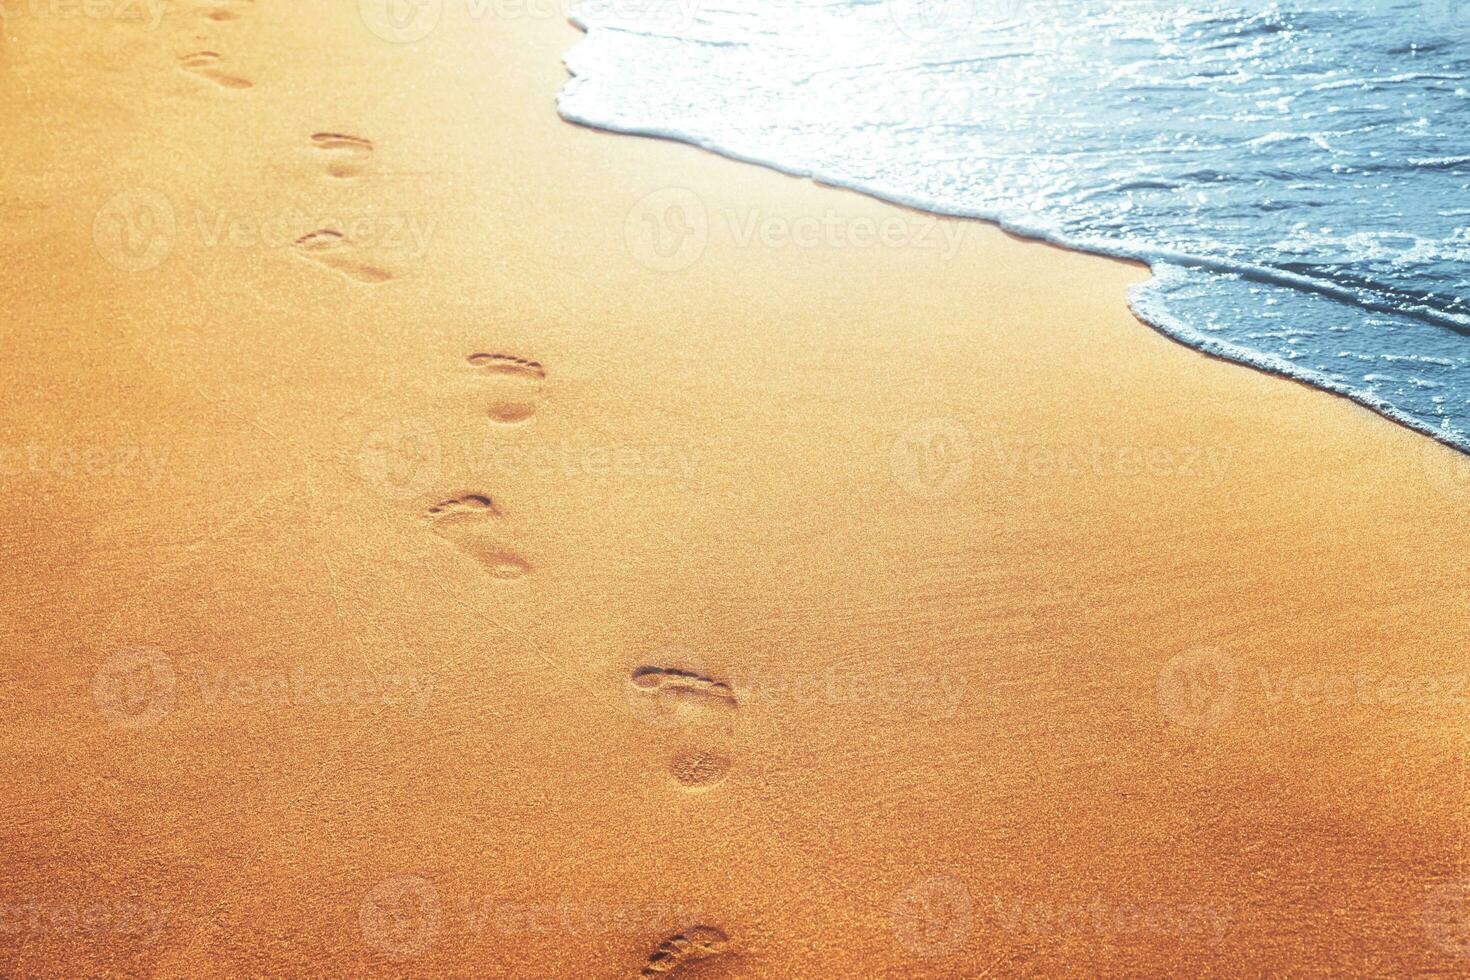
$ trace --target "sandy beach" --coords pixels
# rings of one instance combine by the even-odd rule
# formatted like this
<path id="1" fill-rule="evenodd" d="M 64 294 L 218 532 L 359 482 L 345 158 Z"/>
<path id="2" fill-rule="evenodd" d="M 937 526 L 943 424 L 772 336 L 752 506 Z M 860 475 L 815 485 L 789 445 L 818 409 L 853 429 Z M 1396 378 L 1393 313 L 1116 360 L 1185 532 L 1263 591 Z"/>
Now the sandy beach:
<path id="1" fill-rule="evenodd" d="M 1017 239 L 985 224 L 936 218 L 671 143 L 577 128 L 556 116 L 565 53 L 582 36 L 558 12 L 445 4 L 425 36 L 399 35 L 357 3 L 198 2 L 73 8 L 11 1 L 4 24 L 0 225 L 11 259 L 3 317 L 4 711 L 0 715 L 0 975 L 250 975 L 850 977 L 1459 974 L 1470 951 L 1465 833 L 1470 471 L 1463 456 L 1341 399 L 1187 350 L 1135 320 L 1124 300 L 1145 269 Z"/>

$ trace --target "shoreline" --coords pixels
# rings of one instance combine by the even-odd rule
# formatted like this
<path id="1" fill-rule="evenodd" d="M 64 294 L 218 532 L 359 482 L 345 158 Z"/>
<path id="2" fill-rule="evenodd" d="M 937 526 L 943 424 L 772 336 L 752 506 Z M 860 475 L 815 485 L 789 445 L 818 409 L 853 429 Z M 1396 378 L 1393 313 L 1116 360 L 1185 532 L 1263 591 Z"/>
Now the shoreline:
<path id="1" fill-rule="evenodd" d="M 1208 336 L 1166 311 L 1156 300 L 1151 306 L 1140 301 L 1144 289 L 1159 280 L 1154 264 L 1186 269 L 1200 268 L 1325 297 L 1363 315 L 1374 312 L 1397 315 L 1470 337 L 1470 317 L 1429 308 L 1407 310 L 1362 296 L 1345 287 L 1278 268 L 1161 248 L 1136 248 L 1070 239 L 1055 229 L 1027 226 L 996 212 L 969 211 L 943 206 L 934 200 L 853 182 L 837 181 L 804 168 L 787 165 L 772 157 L 745 153 L 691 134 L 667 129 L 618 124 L 567 108 L 567 96 L 584 77 L 575 66 L 576 48 L 591 44 L 589 26 L 574 16 L 568 20 L 583 36 L 563 58 L 570 78 L 556 100 L 559 114 L 570 123 L 610 133 L 680 143 L 720 156 L 828 187 L 857 193 L 903 209 L 942 217 L 983 222 L 1017 238 L 1071 251 L 1141 266 L 1151 272 L 1147 279 L 1130 287 L 1128 304 L 1141 323 L 1180 344 L 1208 356 L 1312 387 L 1344 398 L 1418 434 L 1470 456 L 1470 432 L 1451 432 L 1416 419 L 1411 413 L 1361 389 L 1281 357 Z"/>

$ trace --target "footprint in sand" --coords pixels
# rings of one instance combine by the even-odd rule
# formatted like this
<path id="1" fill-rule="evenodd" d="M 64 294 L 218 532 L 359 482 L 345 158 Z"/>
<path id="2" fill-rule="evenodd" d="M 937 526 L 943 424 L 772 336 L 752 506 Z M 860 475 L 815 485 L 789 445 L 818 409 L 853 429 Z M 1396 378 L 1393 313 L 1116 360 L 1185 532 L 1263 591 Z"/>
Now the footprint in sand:
<path id="1" fill-rule="evenodd" d="M 328 229 L 321 229 L 304 235 L 295 242 L 295 247 L 299 255 L 333 270 L 354 281 L 371 284 L 379 284 L 395 278 L 393 273 L 363 261 L 355 256 L 356 250 L 342 233 Z"/>
<path id="2" fill-rule="evenodd" d="M 331 177 L 348 178 L 356 176 L 365 169 L 373 153 L 373 144 L 369 140 L 343 133 L 331 132 L 318 132 L 311 136 L 312 144 L 325 161 L 326 171 Z"/>
<path id="3" fill-rule="evenodd" d="M 180 59 L 180 67 L 186 71 L 211 81 L 225 88 L 234 89 L 248 89 L 254 85 L 251 81 L 223 70 L 221 66 L 222 57 L 217 51 L 202 50 L 185 55 Z"/>
<path id="4" fill-rule="evenodd" d="M 217 22 L 226 22 L 239 19 L 245 11 L 250 10 L 254 0 L 205 0 L 200 4 L 202 16 L 209 20 Z"/>
<path id="5" fill-rule="evenodd" d="M 662 941 L 648 959 L 647 964 L 640 970 L 640 976 L 647 977 L 672 976 L 680 974 L 685 966 L 725 955 L 729 950 L 729 941 L 727 935 L 716 927 L 705 925 L 696 925 L 678 932 Z"/>
<path id="6" fill-rule="evenodd" d="M 435 532 L 481 562 L 489 574 L 500 579 L 521 578 L 529 569 L 528 563 L 505 544 L 498 527 L 501 515 L 498 508 L 489 496 L 481 494 L 467 494 L 443 500 L 427 508 L 426 517 Z"/>
<path id="7" fill-rule="evenodd" d="M 739 704 L 730 685 L 687 669 L 642 665 L 631 672 L 629 699 L 636 715 L 653 726 L 677 731 L 679 746 L 673 752 L 667 764 L 670 777 L 682 788 L 696 791 L 709 789 L 724 780 L 732 766 L 728 746 Z"/>
<path id="8" fill-rule="evenodd" d="M 516 424 L 531 418 L 536 412 L 545 378 L 545 371 L 539 362 L 504 354 L 475 353 L 468 357 L 468 363 L 483 373 L 491 384 L 489 414 L 494 421 L 505 424 Z"/>

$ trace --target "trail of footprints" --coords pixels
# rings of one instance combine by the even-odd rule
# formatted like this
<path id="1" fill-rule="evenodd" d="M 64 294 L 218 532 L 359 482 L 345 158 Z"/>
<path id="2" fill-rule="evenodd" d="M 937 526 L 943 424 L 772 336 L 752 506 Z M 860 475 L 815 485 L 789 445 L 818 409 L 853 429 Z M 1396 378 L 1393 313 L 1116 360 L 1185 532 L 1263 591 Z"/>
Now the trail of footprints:
<path id="1" fill-rule="evenodd" d="M 707 792 L 725 780 L 732 766 L 731 744 L 740 706 L 732 685 L 680 664 L 649 664 L 634 668 L 628 676 L 628 695 L 636 715 L 668 735 L 664 766 L 673 785 L 687 793 Z M 480 563 L 489 575 L 498 579 L 517 579 L 530 572 L 530 564 L 508 545 L 503 513 L 496 500 L 486 493 L 465 492 L 439 500 L 428 507 L 425 516 L 434 531 Z M 504 353 L 476 352 L 465 359 L 485 387 L 487 416 L 497 426 L 517 426 L 532 418 L 539 407 L 547 372 L 539 361 Z M 662 939 L 638 972 L 641 977 L 675 976 L 686 972 L 685 968 L 727 955 L 731 946 L 725 932 L 714 926 L 700 923 Z"/>
<path id="2" fill-rule="evenodd" d="M 342 232 L 331 228 L 320 228 L 298 238 L 294 244 L 297 255 L 337 273 L 352 281 L 373 285 L 395 279 L 394 273 L 365 258 L 361 249 Z M 358 177 L 368 166 L 375 151 L 371 140 L 341 132 L 323 131 L 312 134 L 310 141 L 311 148 L 327 176 L 342 180 Z"/>
<path id="3" fill-rule="evenodd" d="M 300 257 L 339 274 L 351 281 L 372 285 L 384 283 L 395 278 L 395 274 L 362 256 L 362 250 L 341 231 L 331 228 L 319 228 L 303 235 L 294 242 L 294 251 Z M 345 180 L 361 175 L 369 166 L 375 147 L 370 140 L 344 132 L 320 131 L 311 135 L 309 143 L 328 177 Z M 219 41 L 211 41 L 211 31 L 200 31 L 193 34 L 194 41 L 208 45 L 182 54 L 178 60 L 180 69 L 225 89 L 242 90 L 253 88 L 254 82 L 231 67 Z M 201 21 L 224 27 L 252 14 L 255 0 L 196 0 L 191 12 Z"/>
<path id="4" fill-rule="evenodd" d="M 425 517 L 433 531 L 477 560 L 493 578 L 514 579 L 525 575 L 530 569 L 529 563 L 507 544 L 502 511 L 490 495 L 477 492 L 466 492 L 437 501 L 426 509 Z M 485 387 L 487 417 L 499 425 L 514 425 L 528 421 L 537 411 L 546 372 L 538 362 L 506 354 L 476 352 L 467 356 L 466 363 Z"/>
<path id="5" fill-rule="evenodd" d="M 724 780 L 732 765 L 728 745 L 738 704 L 730 685 L 680 667 L 640 666 L 628 677 L 635 700 L 645 700 L 647 708 L 678 732 L 666 766 L 673 782 L 687 791 L 706 791 Z M 522 578 L 531 567 L 508 543 L 501 509 L 487 493 L 467 492 L 444 498 L 427 507 L 424 518 L 433 531 L 477 561 L 491 577 L 504 580 Z M 497 425 L 516 426 L 535 416 L 547 372 L 537 361 L 500 353 L 473 353 L 466 360 L 485 380 L 487 417 Z M 642 977 L 675 976 L 686 967 L 725 955 L 731 945 L 723 930 L 701 923 L 672 934 L 658 944 L 640 971 Z M 358 283 L 377 284 L 394 279 L 394 274 L 362 258 L 357 247 L 340 230 L 321 228 L 301 236 L 294 244 L 297 255 Z M 322 131 L 310 135 L 310 145 L 328 177 L 344 181 L 360 176 L 371 163 L 375 147 L 370 140 L 344 132 Z M 230 66 L 227 56 L 201 32 L 195 39 L 208 45 L 179 56 L 180 69 L 227 90 L 249 90 L 255 83 Z M 201 20 L 222 26 L 250 14 L 255 0 L 198 0 L 194 8 Z"/>
<path id="6" fill-rule="evenodd" d="M 179 57 L 180 69 L 226 89 L 239 90 L 253 88 L 253 82 L 229 66 L 217 44 L 191 51 Z M 194 5 L 193 12 L 201 20 L 220 25 L 239 20 L 252 11 L 254 0 L 202 0 Z M 209 42 L 209 34 L 198 33 L 194 35 L 196 41 Z"/>

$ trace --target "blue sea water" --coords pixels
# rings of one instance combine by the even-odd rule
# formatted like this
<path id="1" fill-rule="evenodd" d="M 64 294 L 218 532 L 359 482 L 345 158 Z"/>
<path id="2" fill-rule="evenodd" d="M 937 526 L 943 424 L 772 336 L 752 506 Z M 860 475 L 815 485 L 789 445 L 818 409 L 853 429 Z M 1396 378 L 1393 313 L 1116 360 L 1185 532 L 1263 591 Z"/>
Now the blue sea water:
<path id="1" fill-rule="evenodd" d="M 558 103 L 564 118 L 609 130 L 664 136 L 936 212 L 995 220 L 1011 230 L 1077 248 L 1147 261 L 1155 274 L 1129 297 L 1139 316 L 1185 344 L 1338 392 L 1443 441 L 1470 452 L 1470 0 L 634 0 L 585 0 L 573 16 L 588 34 L 566 57 L 572 76 Z"/>

